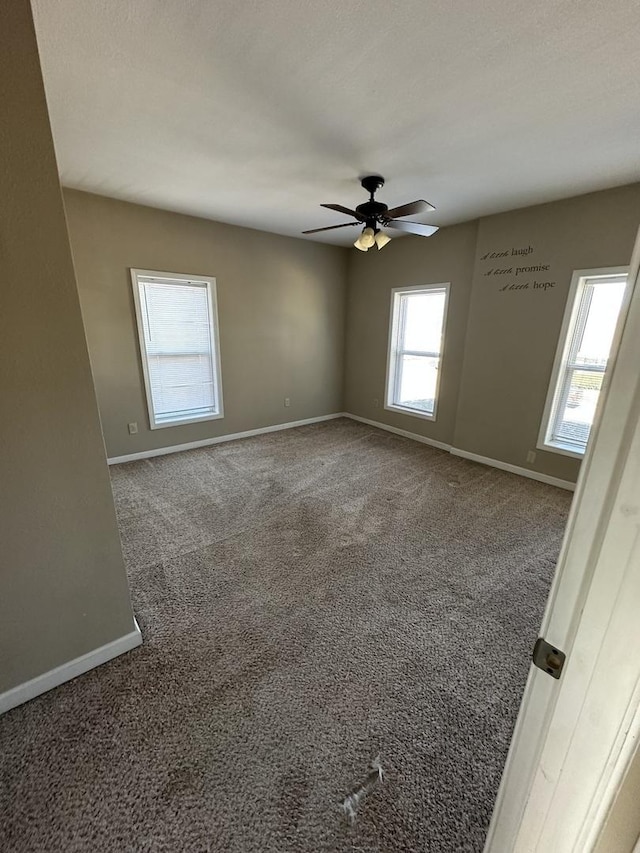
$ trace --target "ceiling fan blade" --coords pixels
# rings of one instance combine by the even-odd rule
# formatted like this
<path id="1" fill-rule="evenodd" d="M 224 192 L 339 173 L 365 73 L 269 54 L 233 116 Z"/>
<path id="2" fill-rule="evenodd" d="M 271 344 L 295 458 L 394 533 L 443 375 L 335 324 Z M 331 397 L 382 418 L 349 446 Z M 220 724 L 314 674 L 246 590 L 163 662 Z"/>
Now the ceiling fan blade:
<path id="1" fill-rule="evenodd" d="M 427 237 L 432 235 L 440 229 L 436 226 L 419 223 L 400 221 L 395 221 L 387 222 L 384 225 L 385 228 L 391 228 L 409 233 Z"/>
<path id="2" fill-rule="evenodd" d="M 345 227 L 356 225 L 362 225 L 358 222 L 349 222 L 343 224 L 313 229 L 307 230 L 300 233 L 307 234 L 311 234 L 324 231 L 332 230 Z"/>
<path id="3" fill-rule="evenodd" d="M 419 200 L 390 209 L 385 214 L 386 217 L 391 218 L 402 217 L 410 215 L 417 215 L 426 212 L 435 210 L 435 206 L 424 200 Z"/>
<path id="4" fill-rule="evenodd" d="M 364 217 L 361 216 L 357 211 L 350 209 L 338 204 L 321 204 L 320 206 L 351 216 L 361 221 L 364 221 Z"/>

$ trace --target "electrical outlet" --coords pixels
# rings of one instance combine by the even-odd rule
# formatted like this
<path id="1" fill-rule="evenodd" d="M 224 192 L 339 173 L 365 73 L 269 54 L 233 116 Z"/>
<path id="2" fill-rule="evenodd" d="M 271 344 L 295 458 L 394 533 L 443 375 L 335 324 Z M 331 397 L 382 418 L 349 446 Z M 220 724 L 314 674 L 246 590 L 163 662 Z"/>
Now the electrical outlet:
<path id="1" fill-rule="evenodd" d="M 128 430 L 130 435 L 133 435 L 138 433 L 138 427 L 137 422 L 132 422 L 128 424 Z"/>
<path id="2" fill-rule="evenodd" d="M 373 406 L 376 408 L 380 407 L 379 406 L 379 400 L 378 398 L 374 398 L 373 401 Z"/>
<path id="3" fill-rule="evenodd" d="M 536 459 L 536 452 L 532 450 L 531 450 L 527 452 L 526 462 L 530 463 L 534 463 Z"/>
<path id="4" fill-rule="evenodd" d="M 286 407 L 290 407 L 291 403 L 290 404 L 290 399 L 289 397 L 285 397 L 284 400 L 284 406 Z"/>

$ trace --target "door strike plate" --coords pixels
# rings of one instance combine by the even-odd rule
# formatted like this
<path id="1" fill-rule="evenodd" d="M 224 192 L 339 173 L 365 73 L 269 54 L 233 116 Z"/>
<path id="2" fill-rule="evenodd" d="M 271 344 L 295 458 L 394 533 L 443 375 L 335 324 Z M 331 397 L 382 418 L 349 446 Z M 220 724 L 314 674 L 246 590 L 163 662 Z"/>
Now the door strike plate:
<path id="1" fill-rule="evenodd" d="M 533 663 L 542 670 L 556 679 L 559 679 L 566 659 L 566 654 L 550 644 L 544 638 L 539 637 L 535 644 L 532 655 Z"/>

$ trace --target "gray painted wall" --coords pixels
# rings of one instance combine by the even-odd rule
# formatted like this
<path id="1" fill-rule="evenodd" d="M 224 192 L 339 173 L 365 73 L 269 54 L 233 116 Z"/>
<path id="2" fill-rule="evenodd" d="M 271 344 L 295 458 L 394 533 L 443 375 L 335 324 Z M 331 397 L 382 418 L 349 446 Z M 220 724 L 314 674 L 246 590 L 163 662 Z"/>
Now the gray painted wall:
<path id="1" fill-rule="evenodd" d="M 578 460 L 535 448 L 573 270 L 628 264 L 640 215 L 640 184 L 621 188 L 511 212 L 444 229 L 428 240 L 410 237 L 393 240 L 383 251 L 364 253 L 273 235 L 67 190 L 65 202 L 83 312 L 108 455 L 118 456 L 336 412 L 342 410 L 419 434 L 466 451 L 571 481 L 577 479 Z M 130 266 L 217 277 L 225 419 L 150 431 L 148 423 L 129 274 Z M 437 420 L 433 422 L 383 409 L 391 290 L 400 285 L 451 282 Z M 127 423 L 137 421 L 139 435 L 128 436 Z M 536 451 L 536 461 L 528 464 L 527 451 Z M 518 266 L 547 268 L 518 272 Z M 534 287 L 535 282 L 552 282 L 554 286 Z"/>
<path id="2" fill-rule="evenodd" d="M 477 231 L 476 222 L 443 229 L 431 238 L 403 238 L 391 241 L 382 251 L 371 250 L 365 254 L 354 250 L 349 253 L 349 283 L 347 309 L 345 383 L 345 411 L 450 444 L 454 430 L 464 350 Z M 433 421 L 383 409 L 392 289 L 397 286 L 451 282 L 437 419 Z"/>
<path id="3" fill-rule="evenodd" d="M 0 170 L 0 276 L 2 281 L 0 311 L 0 389 L 3 415 L 0 419 L 0 538 L 1 546 L 0 647 L 0 693 L 133 631 L 134 627 L 70 250 L 29 4 L 28 0 L 0 4 L 0 30 L 4 36 L 0 59 L 0 163 L 11 166 Z"/>
<path id="4" fill-rule="evenodd" d="M 628 265 L 640 219 L 640 184 L 615 189 L 481 219 L 478 223 L 443 229 L 430 239 L 406 238 L 395 241 L 380 252 L 350 253 L 345 380 L 346 411 L 435 439 L 473 453 L 572 481 L 577 477 L 580 461 L 535 448 L 573 270 Z M 440 390 L 441 398 L 436 423 L 383 409 L 391 289 L 402 285 L 451 281 L 451 289 Z M 547 270 L 516 273 L 516 266 L 549 266 Z M 529 450 L 536 450 L 536 462 L 529 464 L 525 459 Z M 536 288 L 533 282 L 554 282 L 554 287 Z M 532 249 L 526 256 L 512 255 L 511 250 Z M 511 285 L 529 282 L 527 289 L 510 289 Z M 508 252 L 508 257 L 492 258 L 490 253 Z"/>
<path id="5" fill-rule="evenodd" d="M 342 390 L 346 253 L 343 249 L 241 228 L 65 189 L 65 204 L 82 308 L 108 456 L 113 457 L 342 411 Z M 220 334 L 222 377 L 225 417 L 220 420 L 149 430 L 129 271 L 130 267 L 216 276 Z M 130 437 L 126 424 L 136 421 L 140 432 Z M 284 408 L 284 397 L 290 398 L 290 408 Z"/>
<path id="6" fill-rule="evenodd" d="M 640 184 L 480 219 L 462 382 L 453 444 L 465 450 L 569 480 L 576 480 L 580 461 L 551 452 L 538 450 L 535 464 L 526 463 L 527 450 L 535 449 L 573 270 L 628 265 L 640 219 Z M 487 253 L 532 247 L 533 252 L 526 257 L 486 258 Z M 548 265 L 549 270 L 514 275 L 517 266 Z M 529 289 L 501 291 L 502 287 L 529 282 Z M 514 274 L 486 275 L 489 270 L 512 268 Z M 555 282 L 553 288 L 533 288 L 534 282 Z"/>

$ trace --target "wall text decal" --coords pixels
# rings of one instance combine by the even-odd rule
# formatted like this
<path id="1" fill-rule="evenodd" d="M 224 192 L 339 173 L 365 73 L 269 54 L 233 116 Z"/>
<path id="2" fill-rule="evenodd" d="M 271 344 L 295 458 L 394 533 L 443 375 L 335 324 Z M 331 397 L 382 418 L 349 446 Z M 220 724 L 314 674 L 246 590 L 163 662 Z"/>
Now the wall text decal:
<path id="1" fill-rule="evenodd" d="M 513 247 L 509 249 L 498 252 L 488 252 L 479 259 L 483 261 L 490 259 L 521 255 L 525 256 L 530 254 L 534 251 L 532 246 L 530 245 L 525 248 L 517 248 Z"/>
<path id="2" fill-rule="evenodd" d="M 533 290 L 540 292 L 546 292 L 556 286 L 556 280 L 543 280 L 537 277 L 531 278 L 531 274 L 545 273 L 549 271 L 550 263 L 527 263 L 529 264 L 502 266 L 491 266 L 483 273 L 484 277 L 498 277 L 509 276 L 506 284 L 502 278 L 497 292 Z M 532 245 L 524 247 L 515 247 L 487 252 L 480 257 L 480 261 L 488 261 L 516 257 L 525 257 L 533 253 L 534 249 Z"/>

